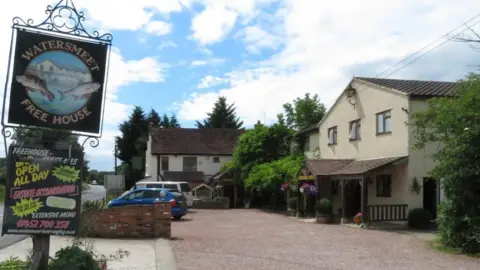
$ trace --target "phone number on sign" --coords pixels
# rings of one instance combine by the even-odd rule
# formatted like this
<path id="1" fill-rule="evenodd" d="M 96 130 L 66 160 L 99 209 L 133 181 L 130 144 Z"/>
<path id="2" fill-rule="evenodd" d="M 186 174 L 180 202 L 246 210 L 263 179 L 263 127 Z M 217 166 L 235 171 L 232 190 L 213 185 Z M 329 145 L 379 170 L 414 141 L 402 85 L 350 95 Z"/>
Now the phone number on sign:
<path id="1" fill-rule="evenodd" d="M 18 228 L 23 228 L 36 229 L 34 228 L 43 229 L 66 229 L 70 226 L 70 221 L 66 220 L 18 220 L 16 224 L 17 229 Z"/>

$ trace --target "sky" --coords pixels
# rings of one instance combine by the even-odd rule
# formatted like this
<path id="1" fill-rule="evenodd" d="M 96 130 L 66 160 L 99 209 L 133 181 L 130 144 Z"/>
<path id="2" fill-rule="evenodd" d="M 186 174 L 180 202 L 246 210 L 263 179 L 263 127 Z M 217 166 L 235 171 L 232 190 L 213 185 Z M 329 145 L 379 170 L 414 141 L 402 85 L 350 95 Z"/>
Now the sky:
<path id="1" fill-rule="evenodd" d="M 203 119 L 219 95 L 226 96 L 228 101 L 236 104 L 238 115 L 248 127 L 260 120 L 271 124 L 282 110 L 283 104 L 307 93 L 317 94 L 329 108 L 354 76 L 373 77 L 420 49 L 425 48 L 420 54 L 429 51 L 426 55 L 411 63 L 412 58 L 383 74 L 389 78 L 455 81 L 476 70 L 480 57 L 480 53 L 467 44 L 451 40 L 454 35 L 466 29 L 465 25 L 445 37 L 446 33 L 460 26 L 480 12 L 480 2 L 472 0 L 403 0 L 380 0 L 360 1 L 348 0 L 326 1 L 301 0 L 124 0 L 78 0 L 73 3 L 85 13 L 84 27 L 90 32 L 95 31 L 113 33 L 113 41 L 103 131 L 99 147 L 91 148 L 87 143 L 86 150 L 91 167 L 100 170 L 113 170 L 114 136 L 118 135 L 118 124 L 126 119 L 135 104 L 147 111 L 154 109 L 159 113 L 176 114 L 182 127 L 193 127 L 195 120 Z M 0 57 L 0 83 L 5 83 L 12 19 L 15 15 L 38 22 L 45 18 L 45 7 L 57 1 L 39 0 L 18 0 L 2 6 L 0 12 Z M 467 25 L 480 31 L 478 17 Z M 5 156 L 2 145 L 0 156 Z M 461 35 L 470 35 L 468 30 Z M 400 71 L 395 70 L 405 65 Z"/>

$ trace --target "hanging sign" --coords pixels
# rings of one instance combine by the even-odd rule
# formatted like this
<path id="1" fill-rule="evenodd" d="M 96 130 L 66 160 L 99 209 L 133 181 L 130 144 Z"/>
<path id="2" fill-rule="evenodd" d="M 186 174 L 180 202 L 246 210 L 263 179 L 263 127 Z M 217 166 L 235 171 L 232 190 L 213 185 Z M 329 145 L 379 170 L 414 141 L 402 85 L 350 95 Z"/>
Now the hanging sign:
<path id="1" fill-rule="evenodd" d="M 108 46 L 103 44 L 84 41 L 40 33 L 35 33 L 24 30 L 16 29 L 16 42 L 13 63 L 13 73 L 10 94 L 8 117 L 8 122 L 14 124 L 66 130 L 96 134 L 100 133 L 100 128 L 103 116 L 102 109 L 105 96 L 105 80 Z"/>
<path id="2" fill-rule="evenodd" d="M 79 149 L 52 150 L 41 148 L 13 146 L 9 148 L 7 175 L 7 182 L 4 207 L 2 234 L 30 234 L 53 235 L 75 235 L 79 226 L 81 205 L 81 189 L 80 172 L 83 161 L 83 152 Z"/>

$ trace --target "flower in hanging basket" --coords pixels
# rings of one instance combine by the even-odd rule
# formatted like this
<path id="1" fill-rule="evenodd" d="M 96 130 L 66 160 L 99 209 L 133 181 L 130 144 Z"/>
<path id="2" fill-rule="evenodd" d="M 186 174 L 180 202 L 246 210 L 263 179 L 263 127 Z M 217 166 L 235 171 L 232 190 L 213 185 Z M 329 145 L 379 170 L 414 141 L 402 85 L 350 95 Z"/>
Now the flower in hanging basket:
<path id="1" fill-rule="evenodd" d="M 307 195 L 316 196 L 318 194 L 318 190 L 315 185 L 309 183 L 305 183 L 301 185 L 300 192 Z"/>

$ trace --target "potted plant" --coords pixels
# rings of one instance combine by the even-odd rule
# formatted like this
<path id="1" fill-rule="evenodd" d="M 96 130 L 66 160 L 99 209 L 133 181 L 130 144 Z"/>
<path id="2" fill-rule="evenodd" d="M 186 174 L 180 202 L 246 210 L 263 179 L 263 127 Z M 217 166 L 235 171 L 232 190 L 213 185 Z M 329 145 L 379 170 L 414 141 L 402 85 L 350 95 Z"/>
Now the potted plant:
<path id="1" fill-rule="evenodd" d="M 317 223 L 323 223 L 321 224 L 330 223 L 332 219 L 332 217 L 333 207 L 332 202 L 328 199 L 324 198 L 318 201 L 317 202 L 315 207 L 316 209 L 316 219 Z"/>

